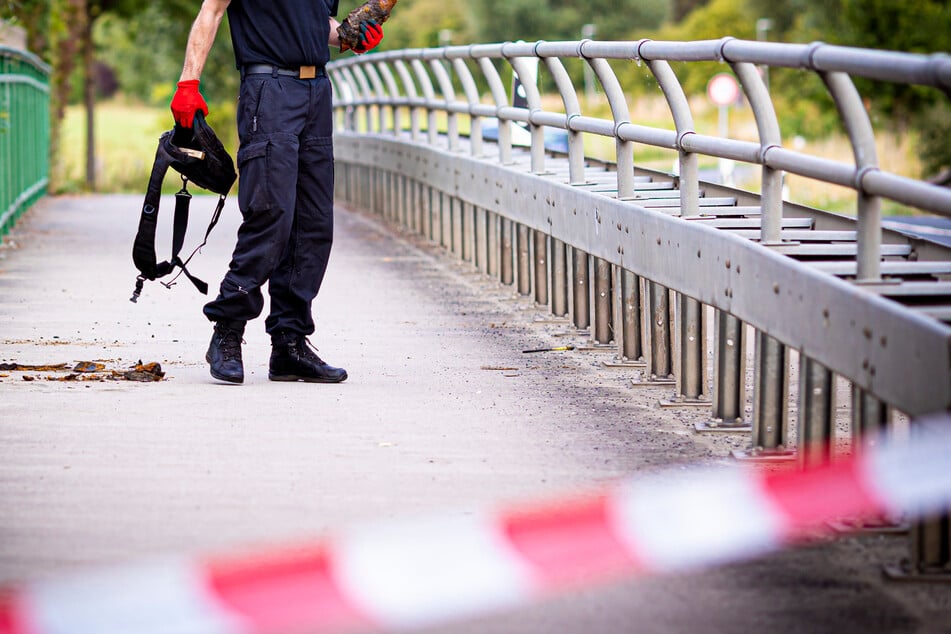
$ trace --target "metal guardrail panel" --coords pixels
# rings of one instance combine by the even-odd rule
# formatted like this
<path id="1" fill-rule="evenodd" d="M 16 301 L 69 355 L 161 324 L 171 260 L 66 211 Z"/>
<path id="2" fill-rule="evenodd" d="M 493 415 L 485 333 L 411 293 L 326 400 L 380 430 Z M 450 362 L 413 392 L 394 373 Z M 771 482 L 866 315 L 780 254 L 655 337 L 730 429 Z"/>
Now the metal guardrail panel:
<path id="1" fill-rule="evenodd" d="M 592 255 L 727 312 L 796 349 L 890 403 L 898 405 L 909 414 L 921 414 L 951 408 L 951 328 L 854 285 L 733 234 L 627 202 L 593 194 L 546 177 L 528 174 L 524 163 L 516 169 L 395 139 L 339 132 L 335 160 L 402 175 L 558 239 Z"/>

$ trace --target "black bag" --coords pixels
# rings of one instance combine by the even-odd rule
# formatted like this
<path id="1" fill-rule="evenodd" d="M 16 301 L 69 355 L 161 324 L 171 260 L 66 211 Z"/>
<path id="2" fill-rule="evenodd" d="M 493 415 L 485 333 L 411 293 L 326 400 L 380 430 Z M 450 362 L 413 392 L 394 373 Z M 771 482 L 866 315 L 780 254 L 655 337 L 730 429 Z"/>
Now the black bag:
<path id="1" fill-rule="evenodd" d="M 237 177 L 232 159 L 212 129 L 205 121 L 201 112 L 196 112 L 192 128 L 177 127 L 164 133 L 159 141 L 133 248 L 133 261 L 139 272 L 131 301 L 135 303 L 141 294 L 145 280 L 154 280 L 171 274 L 177 267 L 181 270 L 171 281 L 161 283 L 170 289 L 180 274 L 184 274 L 203 295 L 208 293 L 208 284 L 188 273 L 186 266 L 191 259 L 206 243 L 209 235 L 218 221 L 227 196 Z M 187 189 L 188 180 L 219 195 L 219 200 L 201 244 L 183 261 L 179 256 L 186 234 L 191 196 Z M 170 166 L 181 174 L 183 185 L 176 198 L 171 258 L 159 264 L 155 251 L 155 236 L 163 181 Z"/>

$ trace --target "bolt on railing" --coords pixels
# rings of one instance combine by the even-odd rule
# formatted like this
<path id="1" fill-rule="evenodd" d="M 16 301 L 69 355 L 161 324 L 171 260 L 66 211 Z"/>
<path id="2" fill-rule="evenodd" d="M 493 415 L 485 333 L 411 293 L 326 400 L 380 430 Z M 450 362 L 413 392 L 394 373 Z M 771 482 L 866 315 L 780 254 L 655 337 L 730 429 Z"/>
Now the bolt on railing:
<path id="1" fill-rule="evenodd" d="M 0 46 L 0 240 L 4 236 L 26 209 L 45 193 L 48 182 L 49 164 L 49 80 L 50 68 L 35 56 L 26 52 Z"/>

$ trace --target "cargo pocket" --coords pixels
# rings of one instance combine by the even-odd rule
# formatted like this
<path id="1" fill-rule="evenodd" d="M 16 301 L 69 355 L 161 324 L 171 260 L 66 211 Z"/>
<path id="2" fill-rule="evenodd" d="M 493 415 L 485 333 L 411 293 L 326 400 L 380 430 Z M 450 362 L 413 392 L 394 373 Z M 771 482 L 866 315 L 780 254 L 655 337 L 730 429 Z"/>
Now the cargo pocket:
<path id="1" fill-rule="evenodd" d="M 243 146 L 238 150 L 237 160 L 240 179 L 238 196 L 240 209 L 245 213 L 270 210 L 274 205 L 269 176 L 270 150 L 270 141 L 262 141 Z"/>

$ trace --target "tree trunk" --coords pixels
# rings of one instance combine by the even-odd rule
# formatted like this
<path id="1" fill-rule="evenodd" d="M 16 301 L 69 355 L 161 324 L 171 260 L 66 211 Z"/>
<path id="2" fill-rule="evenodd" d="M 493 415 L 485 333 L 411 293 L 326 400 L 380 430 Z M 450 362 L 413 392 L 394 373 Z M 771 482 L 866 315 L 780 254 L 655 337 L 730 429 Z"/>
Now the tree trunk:
<path id="1" fill-rule="evenodd" d="M 61 161 L 61 128 L 71 89 L 70 78 L 78 57 L 81 53 L 80 48 L 87 16 L 85 0 L 53 0 L 50 13 L 50 51 L 52 70 L 50 86 L 51 137 L 50 150 L 51 156 L 50 191 L 56 193 L 64 185 L 65 177 Z"/>
<path id="2" fill-rule="evenodd" d="M 673 0 L 670 5 L 671 19 L 675 24 L 680 22 L 693 10 L 707 4 L 708 0 Z"/>
<path id="3" fill-rule="evenodd" d="M 86 120 L 86 164 L 85 187 L 88 192 L 96 192 L 95 114 L 96 86 L 94 72 L 95 59 L 93 37 L 93 20 L 87 18 L 83 36 L 84 84 L 84 96 Z"/>

